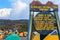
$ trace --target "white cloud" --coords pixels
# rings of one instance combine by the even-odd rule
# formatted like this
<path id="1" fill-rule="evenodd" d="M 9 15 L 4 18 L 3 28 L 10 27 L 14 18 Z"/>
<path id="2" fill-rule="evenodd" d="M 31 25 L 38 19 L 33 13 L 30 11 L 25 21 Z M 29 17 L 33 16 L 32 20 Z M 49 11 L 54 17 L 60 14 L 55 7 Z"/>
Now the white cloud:
<path id="1" fill-rule="evenodd" d="M 12 9 L 8 8 L 10 9 L 6 8 L 2 8 L 4 9 L 0 9 L 0 17 L 8 17 L 9 16 Z"/>
<path id="2" fill-rule="evenodd" d="M 30 11 L 26 8 L 28 8 L 28 4 L 26 2 L 22 2 L 22 0 L 10 0 L 11 6 L 12 4 L 12 9 L 13 9 L 10 16 L 12 16 L 9 18 L 14 19 L 20 19 L 24 18 L 23 19 L 28 17 L 25 16 L 29 16 L 28 13 L 29 15 L 28 11 Z"/>
<path id="3" fill-rule="evenodd" d="M 23 10 L 27 8 L 27 4 L 26 3 L 21 1 L 22 0 L 14 0 L 16 1 L 12 1 L 11 4 L 13 8 L 13 12 L 15 13 L 19 13 Z"/>

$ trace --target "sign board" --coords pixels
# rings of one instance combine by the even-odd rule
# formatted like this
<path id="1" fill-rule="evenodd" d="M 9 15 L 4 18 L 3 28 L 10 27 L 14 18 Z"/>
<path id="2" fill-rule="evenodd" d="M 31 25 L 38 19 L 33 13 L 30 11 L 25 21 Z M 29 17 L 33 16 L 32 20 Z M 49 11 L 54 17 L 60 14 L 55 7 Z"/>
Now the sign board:
<path id="1" fill-rule="evenodd" d="M 55 30 L 57 31 L 57 33 L 55 33 L 57 36 L 58 34 L 58 24 L 57 20 L 58 16 L 57 18 L 58 15 L 55 14 L 58 14 L 58 5 L 54 5 L 52 4 L 50 5 L 30 5 L 30 18 L 33 18 L 31 19 L 32 23 L 31 21 L 32 25 L 32 28 L 31 26 L 33 33 L 35 31 L 39 33 L 41 38 L 39 39 L 42 40 L 46 37 L 46 36 L 50 34 Z M 34 30 L 34 31 L 33 32 L 33 30 Z M 30 30 L 30 32 L 31 32 L 31 31 Z M 54 35 L 54 34 L 53 34 L 53 35 Z"/>

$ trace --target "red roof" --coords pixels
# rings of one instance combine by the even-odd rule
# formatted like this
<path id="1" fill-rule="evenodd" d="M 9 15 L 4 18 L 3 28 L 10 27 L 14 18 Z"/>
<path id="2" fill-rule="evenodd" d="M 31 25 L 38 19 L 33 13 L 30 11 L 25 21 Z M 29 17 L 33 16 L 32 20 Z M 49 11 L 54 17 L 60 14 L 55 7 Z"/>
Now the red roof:
<path id="1" fill-rule="evenodd" d="M 37 6 L 41 5 L 52 6 L 52 5 L 57 6 L 56 4 L 53 4 L 53 2 L 49 1 L 45 4 L 43 4 L 39 1 L 33 1 L 32 0 L 31 5 L 36 5 Z"/>
<path id="2" fill-rule="evenodd" d="M 50 1 L 49 1 L 45 4 L 48 6 L 50 6 L 54 4 Z"/>
<path id="3" fill-rule="evenodd" d="M 34 1 L 30 4 L 33 5 L 41 5 L 41 2 L 39 1 Z"/>
<path id="4" fill-rule="evenodd" d="M 45 4 L 48 6 L 53 6 L 51 5 L 56 6 L 58 5 L 54 4 L 52 3 L 54 2 L 49 1 Z"/>

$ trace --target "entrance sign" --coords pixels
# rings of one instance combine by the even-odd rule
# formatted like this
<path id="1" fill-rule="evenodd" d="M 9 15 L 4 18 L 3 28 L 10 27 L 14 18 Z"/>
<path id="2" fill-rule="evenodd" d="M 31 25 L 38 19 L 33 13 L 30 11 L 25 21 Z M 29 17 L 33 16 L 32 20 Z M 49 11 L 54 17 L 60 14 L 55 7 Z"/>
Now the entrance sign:
<path id="1" fill-rule="evenodd" d="M 58 35 L 59 33 L 59 25 L 58 21 L 60 21 L 56 18 L 58 18 L 58 5 L 54 4 L 53 3 L 49 1 L 45 4 L 42 4 L 38 1 L 33 1 L 30 5 L 30 22 L 29 29 L 30 27 L 29 33 L 30 35 L 29 36 L 30 40 L 34 39 L 32 37 L 34 31 L 38 32 L 40 35 L 40 40 L 42 40 L 47 36 L 53 32 L 55 30 L 58 32 L 56 33 L 55 31 L 55 35 Z M 53 33 L 53 35 L 54 35 L 54 34 Z"/>

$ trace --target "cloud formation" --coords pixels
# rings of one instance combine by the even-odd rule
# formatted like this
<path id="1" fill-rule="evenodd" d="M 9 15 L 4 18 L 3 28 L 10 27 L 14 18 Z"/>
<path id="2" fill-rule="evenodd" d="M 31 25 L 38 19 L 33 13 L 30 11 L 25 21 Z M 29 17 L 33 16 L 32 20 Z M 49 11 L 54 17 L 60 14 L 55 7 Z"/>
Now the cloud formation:
<path id="1" fill-rule="evenodd" d="M 4 9 L 0 9 L 0 17 L 8 17 L 10 14 L 12 9 L 11 8 L 7 9 L 9 8 L 2 8 Z"/>
<path id="2" fill-rule="evenodd" d="M 11 6 L 12 4 L 12 9 L 13 9 L 11 14 L 11 18 L 16 19 L 20 19 L 24 18 L 22 19 L 28 18 L 25 16 L 29 16 L 28 13 L 29 10 L 26 8 L 28 8 L 28 4 L 27 6 L 26 2 L 22 2 L 22 0 L 16 0 L 14 1 L 10 0 Z"/>
<path id="3" fill-rule="evenodd" d="M 15 13 L 19 13 L 25 9 L 27 8 L 27 4 L 26 3 L 21 1 L 22 0 L 14 0 L 16 1 L 11 1 L 11 4 L 13 8 L 13 12 Z"/>
<path id="4" fill-rule="evenodd" d="M 23 18 L 25 17 L 25 19 L 27 15 L 25 14 L 28 13 L 27 10 L 27 6 L 26 2 L 22 2 L 22 0 L 9 0 L 10 4 L 11 4 L 12 8 L 4 8 L 0 9 L 0 18 L 2 18 L 7 19 L 5 18 L 12 19 L 16 19 L 14 20 L 18 19 Z M 28 14 L 28 16 L 29 16 L 29 15 Z"/>

